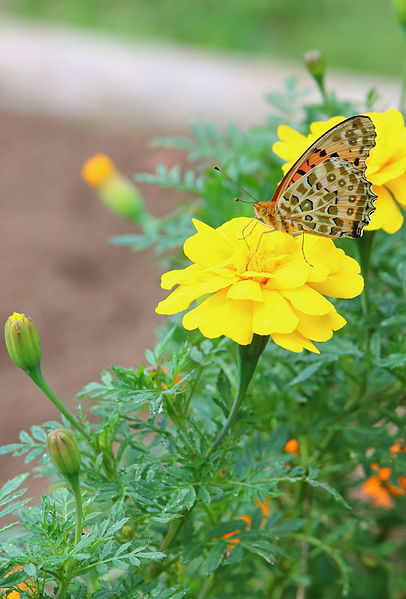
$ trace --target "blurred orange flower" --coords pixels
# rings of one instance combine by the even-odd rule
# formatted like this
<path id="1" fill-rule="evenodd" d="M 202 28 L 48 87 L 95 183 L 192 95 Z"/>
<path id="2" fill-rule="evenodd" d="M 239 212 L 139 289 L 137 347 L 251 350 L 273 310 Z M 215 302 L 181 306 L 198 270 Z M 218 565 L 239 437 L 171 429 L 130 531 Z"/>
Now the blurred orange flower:
<path id="1" fill-rule="evenodd" d="M 297 455 L 299 452 L 300 447 L 298 441 L 295 439 L 291 439 L 289 440 L 288 440 L 284 447 L 285 452 Z"/>
<path id="2" fill-rule="evenodd" d="M 406 477 L 400 477 L 395 485 L 389 480 L 392 472 L 391 467 L 386 467 L 380 468 L 378 464 L 372 464 L 371 467 L 376 473 L 367 479 L 361 486 L 361 497 L 372 501 L 372 507 L 380 507 L 388 509 L 393 507 L 393 497 L 397 497 L 406 494 Z M 406 451 L 406 445 L 395 444 L 390 447 L 392 457 L 396 457 L 396 453 L 400 451 Z"/>

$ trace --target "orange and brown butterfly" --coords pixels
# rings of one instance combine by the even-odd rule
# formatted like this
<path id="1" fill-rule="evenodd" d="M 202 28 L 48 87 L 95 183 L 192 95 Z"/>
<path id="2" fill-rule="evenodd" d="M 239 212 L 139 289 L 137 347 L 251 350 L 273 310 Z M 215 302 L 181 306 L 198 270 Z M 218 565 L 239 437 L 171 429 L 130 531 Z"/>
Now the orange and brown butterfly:
<path id="1" fill-rule="evenodd" d="M 373 202 L 377 197 L 371 188 L 371 183 L 365 178 L 366 162 L 370 151 L 375 144 L 376 132 L 372 121 L 368 116 L 360 115 L 346 119 L 330 129 L 311 145 L 290 169 L 280 182 L 271 201 L 254 203 L 253 207 L 257 216 L 273 229 L 295 234 L 304 232 L 333 238 L 348 237 L 361 237 L 365 226 L 370 222 L 370 218 L 375 209 Z"/>

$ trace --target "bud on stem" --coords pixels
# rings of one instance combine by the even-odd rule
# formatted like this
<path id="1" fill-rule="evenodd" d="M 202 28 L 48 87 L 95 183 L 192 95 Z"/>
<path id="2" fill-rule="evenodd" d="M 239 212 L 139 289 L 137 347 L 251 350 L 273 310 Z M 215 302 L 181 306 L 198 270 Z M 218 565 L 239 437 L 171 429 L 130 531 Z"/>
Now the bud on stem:
<path id="1" fill-rule="evenodd" d="M 48 450 L 51 460 L 58 472 L 70 480 L 73 477 L 77 477 L 79 473 L 81 460 L 80 452 L 76 438 L 73 432 L 67 429 L 60 428 L 52 431 L 48 434 L 47 442 Z"/>
<path id="2" fill-rule="evenodd" d="M 109 157 L 105 154 L 99 153 L 87 160 L 82 167 L 82 176 L 85 182 L 90 186 L 96 188 L 101 199 L 111 212 L 123 218 L 133 220 L 137 222 L 144 228 L 150 228 L 154 226 L 156 219 L 147 212 L 142 196 L 136 186 L 119 171 Z"/>
<path id="3" fill-rule="evenodd" d="M 318 50 L 309 50 L 304 54 L 303 58 L 307 69 L 310 75 L 313 77 L 317 84 L 324 99 L 326 99 L 326 94 L 324 85 L 325 65 L 325 60 L 323 54 Z"/>
<path id="4" fill-rule="evenodd" d="M 28 373 L 33 372 L 39 369 L 42 355 L 39 335 L 36 327 L 33 321 L 30 317 L 23 314 L 14 312 L 8 319 L 5 325 L 4 333 L 6 346 L 11 359 L 21 369 Z"/>

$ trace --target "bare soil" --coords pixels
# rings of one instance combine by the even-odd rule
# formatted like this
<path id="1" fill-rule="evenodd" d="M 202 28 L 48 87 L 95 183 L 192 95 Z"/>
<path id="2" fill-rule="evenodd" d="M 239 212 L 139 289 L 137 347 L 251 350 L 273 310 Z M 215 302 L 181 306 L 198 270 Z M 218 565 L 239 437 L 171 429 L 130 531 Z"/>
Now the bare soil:
<path id="1" fill-rule="evenodd" d="M 154 344 L 154 328 L 162 319 L 153 313 L 155 304 L 164 295 L 159 286 L 159 269 L 152 251 L 137 253 L 109 245 L 110 236 L 136 231 L 135 226 L 110 214 L 80 179 L 80 168 L 86 158 L 100 150 L 109 154 L 124 173 L 130 176 L 135 172 L 153 171 L 158 162 L 174 163 L 180 157 L 166 151 L 149 147 L 147 142 L 153 137 L 167 132 L 131 122 L 129 127 L 70 122 L 25 114 L 14 114 L 1 111 L 0 116 L 1 146 L 0 152 L 1 250 L 0 270 L 1 290 L 0 319 L 3 324 L 12 311 L 25 312 L 33 317 L 40 332 L 43 345 L 43 370 L 49 383 L 69 407 L 75 406 L 74 396 L 88 382 L 99 379 L 100 371 L 112 364 L 130 367 L 142 363 L 145 348 Z M 58 419 L 58 412 L 22 372 L 12 364 L 1 342 L 0 347 L 1 406 L 0 444 L 16 442 L 20 430 L 50 419 Z M 147 186 L 141 187 L 152 213 L 162 215 L 174 206 L 173 194 Z M 0 484 L 9 477 L 29 469 L 20 458 L 0 457 Z M 30 487 L 31 494 L 42 492 L 45 482 L 37 480 Z"/>

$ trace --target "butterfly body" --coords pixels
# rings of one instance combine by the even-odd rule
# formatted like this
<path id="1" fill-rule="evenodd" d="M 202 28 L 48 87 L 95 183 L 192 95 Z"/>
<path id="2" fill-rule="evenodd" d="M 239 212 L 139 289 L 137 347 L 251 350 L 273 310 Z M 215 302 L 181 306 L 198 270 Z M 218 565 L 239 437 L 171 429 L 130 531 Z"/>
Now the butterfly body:
<path id="1" fill-rule="evenodd" d="M 365 178 L 366 160 L 371 149 L 375 144 L 376 133 L 371 119 L 363 114 L 343 121 L 325 133 L 312 145 L 306 151 L 290 169 L 280 183 L 271 201 L 254 203 L 255 215 L 272 228 L 292 234 L 304 232 L 333 238 L 362 236 L 364 227 L 370 222 L 370 218 L 375 209 L 373 202 L 377 196 L 371 189 L 371 183 Z"/>

